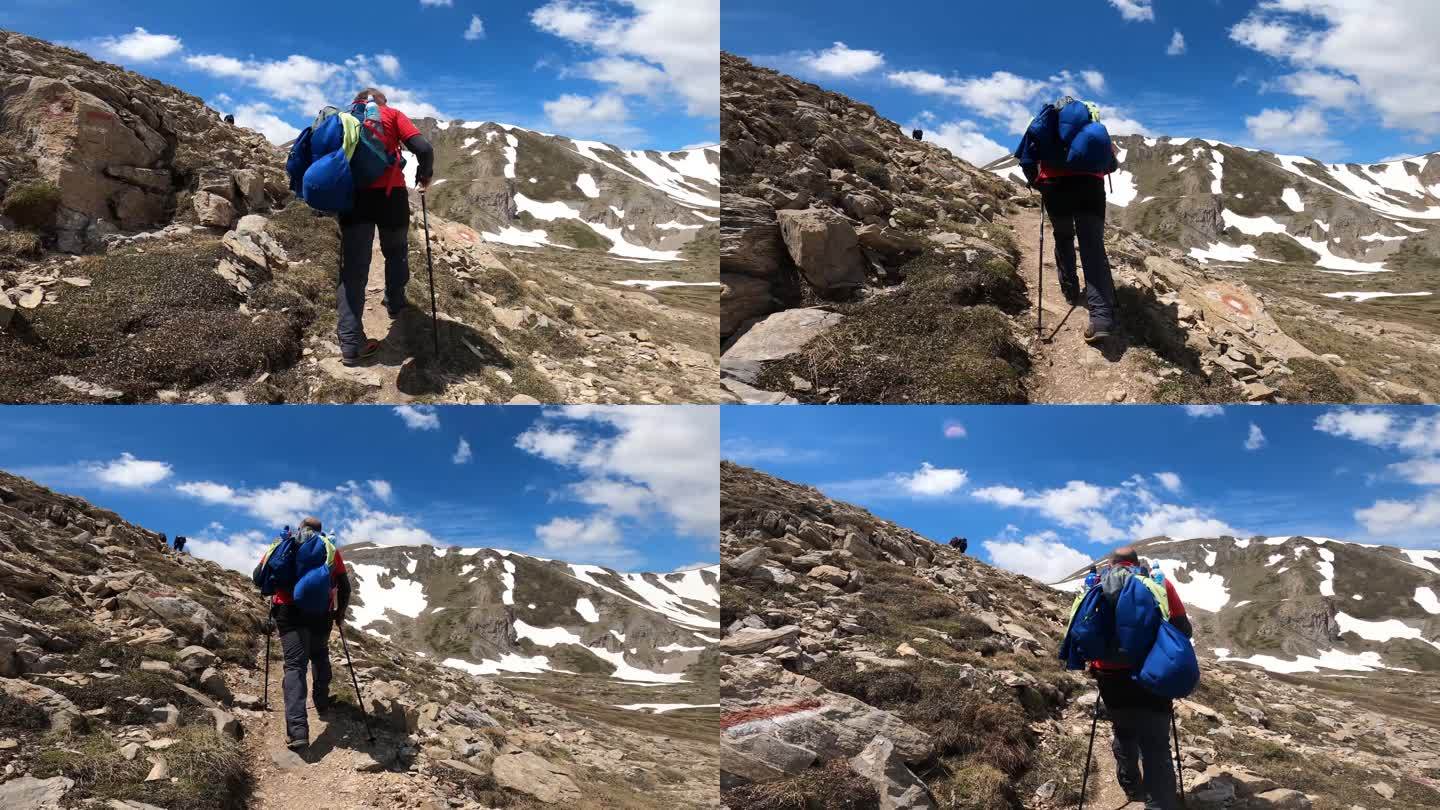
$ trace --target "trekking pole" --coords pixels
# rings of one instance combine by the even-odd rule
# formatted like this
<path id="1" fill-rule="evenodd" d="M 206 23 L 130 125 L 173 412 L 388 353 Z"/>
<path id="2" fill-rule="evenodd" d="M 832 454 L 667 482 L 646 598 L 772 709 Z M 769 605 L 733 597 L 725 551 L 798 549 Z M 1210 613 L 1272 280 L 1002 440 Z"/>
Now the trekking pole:
<path id="1" fill-rule="evenodd" d="M 375 739 L 368 720 L 368 714 L 365 710 L 361 694 L 351 658 L 348 650 L 348 646 L 343 633 L 343 621 L 337 621 L 337 628 L 352 679 L 352 685 L 355 691 L 357 704 L 359 706 L 369 742 L 373 744 Z"/>
<path id="2" fill-rule="evenodd" d="M 262 711 L 268 711 L 268 685 L 270 668 L 271 648 L 271 635 L 274 625 L 271 617 L 268 614 L 265 623 L 266 650 L 265 659 L 264 682 L 264 688 L 262 694 Z"/>
<path id="3" fill-rule="evenodd" d="M 1099 696 L 1097 695 L 1089 741 L 1087 748 L 1087 756 L 1082 777 L 1081 795 L 1080 799 L 1079 810 L 1084 810 L 1086 798 L 1086 792 L 1088 784 L 1088 774 L 1091 766 L 1093 747 L 1099 715 L 1099 707 L 1100 703 Z"/>
<path id="4" fill-rule="evenodd" d="M 1045 203 L 1042 192 L 1041 197 L 1040 212 L 1041 220 L 1040 224 L 1039 257 L 1037 265 L 1037 339 L 1043 340 L 1043 263 L 1045 220 Z"/>
<path id="5" fill-rule="evenodd" d="M 425 235 L 427 262 L 429 275 L 432 309 L 432 331 L 435 360 L 439 361 L 438 320 L 437 304 L 433 264 L 431 253 L 430 234 L 428 226 L 428 209 L 426 199 L 426 190 L 422 189 L 420 193 L 422 201 L 422 213 Z"/>
<path id="6" fill-rule="evenodd" d="M 1175 757 L 1177 772 L 1177 789 L 1180 805 L 1182 809 L 1186 807 L 1185 802 L 1185 788 L 1183 778 L 1183 769 L 1178 732 L 1178 726 L 1175 714 L 1172 707 L 1172 731 L 1175 743 Z"/>

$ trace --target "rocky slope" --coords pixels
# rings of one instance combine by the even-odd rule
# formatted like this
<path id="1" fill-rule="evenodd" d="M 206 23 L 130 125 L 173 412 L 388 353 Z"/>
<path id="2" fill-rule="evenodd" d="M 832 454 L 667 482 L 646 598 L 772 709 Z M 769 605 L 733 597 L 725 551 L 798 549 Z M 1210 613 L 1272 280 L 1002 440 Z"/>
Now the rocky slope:
<path id="1" fill-rule="evenodd" d="M 704 671 L 714 666 L 711 650 L 718 630 L 718 567 L 671 573 L 622 573 L 596 566 L 569 564 L 496 549 L 417 546 L 376 546 L 361 543 L 343 548 L 356 576 L 356 609 L 349 622 L 361 631 L 387 639 L 447 665 L 484 674 L 558 672 L 596 674 L 627 682 L 655 685 L 714 680 Z M 664 688 L 651 688 L 656 703 L 667 703 Z"/>
<path id="2" fill-rule="evenodd" d="M 534 689 L 521 692 L 437 663 L 367 632 L 345 634 L 377 740 L 366 743 L 338 640 L 332 635 L 335 691 L 350 704 L 324 720 L 312 717 L 312 731 L 322 729 L 302 762 L 285 755 L 281 728 L 278 656 L 271 664 L 269 711 L 263 710 L 264 608 L 245 576 L 167 549 L 163 537 L 89 504 L 0 472 L 0 806 L 22 810 L 71 806 L 198 808 L 283 807 L 304 796 L 332 807 L 526 807 L 554 803 L 586 807 L 714 807 L 714 723 L 616 708 L 567 693 L 552 701 Z"/>
<path id="3" fill-rule="evenodd" d="M 487 241 L 534 247 L 547 245 L 606 251 L 617 256 L 650 261 L 680 260 L 682 247 L 717 230 L 720 176 L 718 147 L 665 152 L 624 150 L 599 142 L 576 140 L 497 123 L 423 120 L 415 122 L 437 148 L 436 187 L 431 202 L 438 213 L 479 230 Z"/>
<path id="4" fill-rule="evenodd" d="M 1145 230 L 1113 229 L 1106 237 L 1118 288 L 1122 325 L 1120 338 L 1099 351 L 1051 330 L 1082 323 L 1052 292 L 1044 309 L 1047 328 L 1037 335 L 1040 293 L 1033 285 L 1036 200 L 1023 187 L 976 168 L 938 146 L 914 139 L 863 103 L 722 53 L 722 379 L 733 397 L 746 402 L 992 402 L 1425 401 L 1440 393 L 1419 371 L 1440 347 L 1419 323 L 1386 321 L 1382 329 L 1336 310 L 1336 300 L 1293 294 L 1273 277 L 1238 273 L 1226 265 L 1200 263 L 1182 243 L 1163 243 Z M 1114 199 L 1133 193 L 1122 174 Z M 1125 157 L 1137 162 L 1144 142 Z M 1070 379 L 1050 371 L 1076 369 Z M 1157 198 L 1152 211 L 1168 211 Z"/>
<path id="5" fill-rule="evenodd" d="M 1331 539 L 1295 536 L 1180 540 L 1153 538 L 1135 544 L 1141 555 L 1159 564 L 1189 606 L 1197 609 L 1207 648 L 1217 656 L 1242 661 L 1276 672 L 1368 672 L 1384 670 L 1440 673 L 1440 552 L 1358 544 Z M 1083 571 L 1056 586 L 1063 590 L 1075 590 L 1082 586 Z"/>
<path id="6" fill-rule="evenodd" d="M 703 182 L 685 179 L 680 170 L 702 171 L 696 154 L 657 156 L 674 174 L 621 183 L 597 169 L 594 178 L 620 200 L 636 200 L 636 222 L 657 218 L 646 234 L 679 260 L 646 265 L 602 250 L 529 249 L 487 243 L 481 231 L 432 213 L 436 289 L 440 314 L 439 347 L 421 307 L 429 281 L 418 209 L 410 233 L 413 312 L 393 322 L 379 305 L 381 275 L 372 263 L 366 330 L 387 345 L 372 367 L 343 368 L 333 334 L 338 234 L 333 218 L 317 216 L 287 193 L 282 154 L 254 132 L 226 125 L 196 97 L 70 49 L 0 30 L 0 297 L 0 401 L 501 402 L 704 402 L 718 399 L 714 286 L 666 286 L 664 282 L 714 283 L 714 241 L 699 215 L 670 211 L 664 191 L 701 195 Z M 455 186 L 484 186 L 483 175 L 455 155 L 441 153 L 459 172 Z M 441 185 L 456 217 L 499 226 Z M 655 236 L 676 221 L 691 238 Z M 637 174 L 650 156 L 625 156 Z M 602 164 L 616 155 L 591 149 Z"/>
<path id="7" fill-rule="evenodd" d="M 1083 675 L 1061 671 L 1055 656 L 1072 596 L 1016 574 L 995 569 L 864 510 L 752 469 L 722 461 L 722 571 L 721 780 L 723 801 L 731 808 L 836 807 L 1058 808 L 1076 805 L 1095 695 Z M 1429 674 L 1411 675 L 1408 687 L 1401 682 L 1309 679 L 1271 673 L 1206 656 L 1200 690 L 1177 706 L 1189 808 L 1279 808 L 1424 807 L 1440 805 L 1440 719 L 1431 702 L 1438 682 Z M 1088 798 L 1098 806 L 1122 806 L 1102 740 Z"/>

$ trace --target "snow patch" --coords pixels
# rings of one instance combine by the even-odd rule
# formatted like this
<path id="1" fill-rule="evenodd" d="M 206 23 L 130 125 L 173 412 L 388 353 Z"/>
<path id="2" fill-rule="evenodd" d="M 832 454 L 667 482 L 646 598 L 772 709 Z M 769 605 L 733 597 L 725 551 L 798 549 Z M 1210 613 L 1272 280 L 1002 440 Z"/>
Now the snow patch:
<path id="1" fill-rule="evenodd" d="M 666 288 L 690 286 L 701 287 L 718 287 L 722 286 L 720 282 L 689 282 L 654 280 L 620 280 L 612 283 L 624 286 L 642 287 L 649 291 Z"/>
<path id="2" fill-rule="evenodd" d="M 1222 218 L 1226 227 L 1235 227 L 1243 233 L 1250 236 L 1259 236 L 1270 233 L 1286 234 L 1286 227 L 1271 217 L 1263 216 L 1251 218 L 1237 214 L 1226 209 L 1222 211 Z"/>
<path id="3" fill-rule="evenodd" d="M 595 181 L 591 175 L 587 173 L 581 173 L 576 179 L 575 184 L 580 191 L 588 197 L 593 199 L 599 197 L 599 190 Z"/>
<path id="4" fill-rule="evenodd" d="M 507 653 L 498 660 L 483 660 L 478 664 L 460 659 L 450 658 L 440 662 L 445 666 L 461 670 L 476 675 L 492 675 L 502 672 L 539 673 L 548 671 L 567 672 L 563 670 L 557 670 L 551 667 L 547 656 L 538 656 L 528 657 L 513 653 Z"/>
<path id="5" fill-rule="evenodd" d="M 503 561 L 503 571 L 501 574 L 501 580 L 505 590 L 502 595 L 502 603 L 506 605 L 514 605 L 515 564 L 507 559 Z"/>
<path id="6" fill-rule="evenodd" d="M 349 623 L 358 628 L 364 628 L 367 624 L 384 619 L 387 611 L 392 611 L 411 618 L 418 617 L 428 606 L 422 584 L 416 581 L 392 576 L 388 588 L 380 583 L 380 578 L 391 572 L 385 566 L 351 562 L 345 567 L 354 574 L 357 592 L 363 604 L 351 603 Z"/>
<path id="7" fill-rule="evenodd" d="M 561 644 L 571 644 L 583 647 L 583 639 L 578 635 L 562 627 L 544 628 L 532 626 L 517 617 L 513 624 L 517 639 L 527 639 L 538 646 L 551 647 Z"/>
<path id="8" fill-rule="evenodd" d="M 1357 273 L 1368 273 L 1387 272 L 1384 262 L 1366 262 L 1337 256 L 1330 251 L 1328 242 L 1319 242 L 1304 236 L 1290 235 L 1293 240 L 1321 256 L 1315 264 L 1318 267 Z"/>
<path id="9" fill-rule="evenodd" d="M 1120 207 L 1126 207 L 1134 201 L 1138 195 L 1138 189 L 1134 174 L 1127 171 L 1121 170 L 1110 175 L 1113 182 L 1113 190 L 1106 201 Z"/>
<path id="10" fill-rule="evenodd" d="M 581 597 L 576 602 L 575 609 L 582 619 L 588 623 L 593 623 L 599 621 L 600 617 L 598 611 L 589 599 Z"/>
<path id="11" fill-rule="evenodd" d="M 1284 673 L 1317 672 L 1321 669 L 1348 671 L 1372 671 L 1386 668 L 1378 652 L 1366 652 L 1352 654 L 1337 650 L 1320 651 L 1319 657 L 1299 656 L 1293 662 L 1268 655 L 1256 655 L 1244 658 L 1228 656 L 1228 649 L 1225 655 L 1219 656 L 1220 649 L 1225 648 L 1219 648 L 1215 651 L 1221 660 L 1253 664 L 1271 672 Z"/>
<path id="12" fill-rule="evenodd" d="M 718 708 L 721 704 L 695 704 L 673 703 L 638 703 L 636 704 L 615 704 L 615 707 L 627 710 L 638 711 L 651 711 L 656 714 L 682 709 L 693 708 Z"/>
<path id="13" fill-rule="evenodd" d="M 1431 587 L 1416 587 L 1413 599 L 1427 612 L 1433 614 L 1440 614 L 1440 599 Z"/>
<path id="14" fill-rule="evenodd" d="M 1219 242 L 1206 248 L 1193 247 L 1190 251 L 1190 256 L 1205 264 L 1210 261 L 1249 262 L 1259 258 L 1254 245 L 1230 246 Z"/>
<path id="15" fill-rule="evenodd" d="M 1317 552 L 1322 559 L 1316 565 L 1323 578 L 1320 587 L 1321 596 L 1334 596 L 1335 569 L 1333 564 L 1335 555 L 1331 550 L 1324 548 L 1317 548 Z"/>
<path id="16" fill-rule="evenodd" d="M 1356 618 L 1342 612 L 1337 612 L 1336 621 L 1342 634 L 1352 632 L 1370 641 L 1385 642 L 1394 639 L 1415 639 L 1440 649 L 1440 643 L 1425 639 L 1421 630 L 1410 626 L 1398 619 L 1390 619 L 1382 621 L 1369 621 Z"/>
<path id="17" fill-rule="evenodd" d="M 1416 292 L 1404 293 L 1349 291 L 1323 293 L 1324 297 L 1335 299 L 1347 299 L 1357 302 L 1363 302 L 1376 299 L 1392 297 L 1425 297 L 1433 294 L 1429 292 Z"/>

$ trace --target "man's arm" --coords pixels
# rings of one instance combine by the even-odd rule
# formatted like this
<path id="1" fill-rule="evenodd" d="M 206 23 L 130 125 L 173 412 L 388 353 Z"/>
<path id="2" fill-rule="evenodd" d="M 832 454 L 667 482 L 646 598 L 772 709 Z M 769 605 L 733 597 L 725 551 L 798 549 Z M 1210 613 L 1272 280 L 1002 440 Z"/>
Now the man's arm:
<path id="1" fill-rule="evenodd" d="M 418 162 L 416 176 L 417 184 L 423 187 L 427 186 L 429 181 L 433 174 L 434 151 L 432 146 L 423 135 L 417 132 L 405 141 L 405 146 L 415 155 Z"/>
<path id="2" fill-rule="evenodd" d="M 342 621 L 346 612 L 351 595 L 351 585 L 348 575 L 348 571 L 343 560 L 337 553 L 335 579 L 334 584 L 336 588 L 336 605 L 335 612 L 332 618 L 338 621 Z"/>
<path id="3" fill-rule="evenodd" d="M 1178 629 L 1188 638 L 1193 637 L 1193 626 L 1188 618 L 1184 604 L 1180 598 L 1177 589 L 1168 577 L 1165 580 L 1165 586 L 1170 623 Z"/>

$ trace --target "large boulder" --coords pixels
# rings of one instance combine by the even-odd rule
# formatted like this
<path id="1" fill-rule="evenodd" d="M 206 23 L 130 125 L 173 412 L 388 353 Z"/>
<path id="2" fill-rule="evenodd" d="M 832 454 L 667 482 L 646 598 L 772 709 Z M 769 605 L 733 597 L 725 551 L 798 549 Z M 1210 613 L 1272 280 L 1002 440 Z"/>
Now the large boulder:
<path id="1" fill-rule="evenodd" d="M 722 200 L 720 238 L 721 272 L 769 279 L 790 268 L 790 261 L 774 208 L 763 200 L 732 194 L 723 194 Z"/>
<path id="2" fill-rule="evenodd" d="M 772 290 L 772 283 L 767 279 L 747 275 L 726 273 L 720 275 L 721 291 L 721 336 L 728 336 L 743 327 L 745 323 L 763 317 L 776 309 L 779 303 Z"/>
<path id="3" fill-rule="evenodd" d="M 880 797 L 879 810 L 927 810 L 935 806 L 924 783 L 915 775 L 895 753 L 893 743 L 881 735 L 875 738 L 865 749 L 849 760 L 851 769 L 871 783 Z"/>
<path id="4" fill-rule="evenodd" d="M 206 191 L 197 191 L 193 196 L 192 200 L 195 216 L 200 224 L 213 227 L 228 228 L 236 221 L 237 213 L 233 204 L 228 200 L 216 194 Z"/>
<path id="5" fill-rule="evenodd" d="M 149 615 L 158 619 L 164 627 L 199 644 L 212 647 L 218 645 L 220 637 L 215 627 L 215 618 L 207 609 L 187 597 L 177 595 L 147 594 L 138 589 L 132 589 L 119 597 L 122 604 L 144 615 Z"/>
<path id="6" fill-rule="evenodd" d="M 569 768 L 549 761 L 532 753 L 522 751 L 499 755 L 493 762 L 492 774 L 497 786 L 529 795 L 546 804 L 569 803 L 579 799 L 581 794 L 574 782 Z"/>
<path id="7" fill-rule="evenodd" d="M 812 287 L 825 296 L 840 298 L 864 284 L 867 266 L 854 226 L 844 217 L 831 209 L 809 208 L 801 210 L 784 210 L 776 213 L 783 239 L 789 255 Z"/>
<path id="8" fill-rule="evenodd" d="M 85 724 L 85 719 L 78 706 L 63 695 L 46 687 L 23 680 L 8 678 L 0 678 L 0 692 L 15 700 L 36 706 L 46 713 L 52 731 L 70 731 L 82 729 Z M 0 802 L 0 807 L 7 806 Z"/>
<path id="9" fill-rule="evenodd" d="M 721 640 L 718 645 L 721 652 L 739 655 L 761 652 L 774 646 L 791 642 L 799 635 L 799 627 L 794 625 L 789 625 L 776 629 L 744 629 Z"/>
<path id="10" fill-rule="evenodd" d="M 28 775 L 0 783 L 0 808 L 7 810 L 58 810 L 65 795 L 74 785 L 74 781 L 62 775 L 41 780 Z"/>

